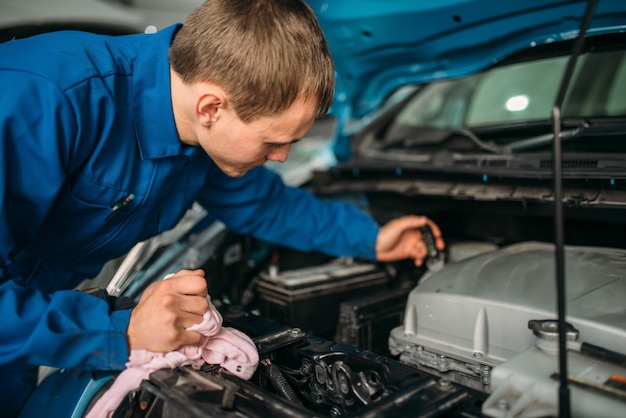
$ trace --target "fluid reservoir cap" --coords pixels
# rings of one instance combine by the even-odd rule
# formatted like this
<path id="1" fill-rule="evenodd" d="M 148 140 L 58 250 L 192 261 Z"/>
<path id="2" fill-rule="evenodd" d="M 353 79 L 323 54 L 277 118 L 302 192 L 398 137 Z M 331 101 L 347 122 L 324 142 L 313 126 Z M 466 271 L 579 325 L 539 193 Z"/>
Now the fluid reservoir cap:
<path id="1" fill-rule="evenodd" d="M 557 320 L 530 320 L 528 323 L 528 328 L 532 330 L 533 334 L 539 338 L 554 341 L 558 340 L 559 332 L 559 324 Z M 566 339 L 569 341 L 577 341 L 580 332 L 570 324 L 566 322 Z"/>

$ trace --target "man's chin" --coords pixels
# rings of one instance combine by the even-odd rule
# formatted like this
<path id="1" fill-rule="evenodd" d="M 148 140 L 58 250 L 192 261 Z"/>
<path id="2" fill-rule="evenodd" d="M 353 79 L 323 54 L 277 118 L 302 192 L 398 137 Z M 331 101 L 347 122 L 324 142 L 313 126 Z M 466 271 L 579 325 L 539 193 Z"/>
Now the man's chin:
<path id="1" fill-rule="evenodd" d="M 246 174 L 247 174 L 248 170 L 245 171 L 239 172 L 238 172 L 231 174 L 226 174 L 230 176 L 229 177 L 233 178 L 237 178 L 242 177 Z"/>
<path id="2" fill-rule="evenodd" d="M 238 178 L 244 176 L 250 170 L 232 169 L 228 169 L 220 168 L 223 173 L 229 177 L 234 178 Z"/>

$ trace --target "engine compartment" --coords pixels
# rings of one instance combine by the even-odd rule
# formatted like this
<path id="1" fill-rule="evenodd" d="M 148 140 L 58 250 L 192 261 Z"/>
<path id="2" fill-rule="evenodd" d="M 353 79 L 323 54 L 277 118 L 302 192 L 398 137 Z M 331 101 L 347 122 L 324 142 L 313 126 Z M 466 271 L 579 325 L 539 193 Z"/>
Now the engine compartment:
<path id="1" fill-rule="evenodd" d="M 472 202 L 454 216 L 450 204 L 439 212 L 433 204 L 424 212 L 442 227 L 447 246 L 443 268 L 416 267 L 410 262 L 378 263 L 349 259 L 337 259 L 316 253 L 302 253 L 233 234 L 218 222 L 202 219 L 178 240 L 165 239 L 151 255 L 136 258 L 137 266 L 125 269 L 132 278 L 122 295 L 137 299 L 148 284 L 179 268 L 203 268 L 207 273 L 209 292 L 225 323 L 253 337 L 262 359 L 254 379 L 245 382 L 212 365 L 196 370 L 187 367 L 155 372 L 118 407 L 115 417 L 296 416 L 353 417 L 377 416 L 524 417 L 557 415 L 558 367 L 554 333 L 549 324 L 556 319 L 553 273 L 553 245 L 540 239 L 546 232 L 547 216 L 532 211 L 508 212 L 504 206 L 481 210 L 482 205 Z M 567 245 L 568 320 L 574 329 L 568 348 L 573 367 L 569 372 L 578 410 L 573 416 L 618 416 L 626 405 L 626 363 L 623 346 L 626 336 L 624 303 L 626 249 L 596 245 L 605 237 L 609 243 L 621 233 L 620 222 L 606 236 L 586 235 L 596 222 L 569 217 L 570 230 Z M 116 373 L 57 371 L 45 379 L 21 417 L 40 416 L 45 405 L 47 416 L 82 416 L 114 379 Z M 382 223 L 401 214 L 417 212 L 412 198 L 395 196 L 392 211 L 379 196 L 368 195 L 366 208 Z M 588 236 L 594 245 L 578 245 Z M 529 325 L 548 324 L 538 331 Z"/>
<path id="2" fill-rule="evenodd" d="M 237 318 L 227 319 L 230 325 L 243 329 L 251 335 L 264 329 L 269 332 L 254 337 L 259 348 L 261 363 L 253 379 L 248 382 L 222 372 L 215 366 L 196 371 L 188 368 L 160 370 L 152 374 L 149 380 L 143 382 L 140 390 L 126 398 L 116 413 L 125 416 L 167 417 L 198 416 L 254 416 L 299 417 L 324 416 L 337 417 L 394 415 L 399 416 L 413 415 L 416 410 L 419 416 L 440 415 L 442 411 L 451 416 L 480 416 L 479 406 L 485 395 L 443 379 L 439 379 L 396 361 L 353 346 L 340 344 L 309 335 L 299 329 L 279 325 L 254 316 L 243 315 Z"/>

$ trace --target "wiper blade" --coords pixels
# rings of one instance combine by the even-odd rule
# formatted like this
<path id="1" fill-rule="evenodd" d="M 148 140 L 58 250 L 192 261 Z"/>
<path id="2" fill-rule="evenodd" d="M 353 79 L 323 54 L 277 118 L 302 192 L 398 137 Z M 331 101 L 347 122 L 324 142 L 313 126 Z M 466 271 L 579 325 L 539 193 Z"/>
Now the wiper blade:
<path id="1" fill-rule="evenodd" d="M 503 153 L 503 147 L 481 140 L 478 136 L 468 129 L 432 129 L 411 138 L 400 138 L 387 143 L 383 147 L 383 151 L 401 145 L 405 149 L 441 144 L 453 136 L 461 136 L 470 140 L 476 146 L 482 150 L 498 154 Z"/>
<path id="2" fill-rule="evenodd" d="M 488 142 L 481 139 L 469 129 L 441 129 L 413 138 L 403 138 L 386 144 L 384 149 L 388 149 L 395 146 L 402 144 L 404 149 L 441 144 L 451 137 L 456 136 L 462 136 L 468 139 L 481 150 L 501 155 L 508 155 L 519 152 L 547 146 L 551 144 L 554 137 L 554 133 L 548 133 L 516 141 L 506 145 L 498 145 L 490 141 Z M 580 126 L 572 129 L 562 131 L 560 137 L 561 141 L 568 141 L 580 136 L 583 129 Z"/>

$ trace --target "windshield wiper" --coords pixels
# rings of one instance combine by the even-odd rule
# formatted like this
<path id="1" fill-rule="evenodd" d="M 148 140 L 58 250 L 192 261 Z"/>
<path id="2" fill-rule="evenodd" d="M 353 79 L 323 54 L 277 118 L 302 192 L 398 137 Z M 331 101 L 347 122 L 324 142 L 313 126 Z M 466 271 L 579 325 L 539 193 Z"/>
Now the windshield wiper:
<path id="1" fill-rule="evenodd" d="M 535 148 L 542 147 L 552 144 L 554 137 L 554 133 L 545 134 L 517 141 L 508 145 L 500 147 L 503 154 L 510 154 L 521 151 L 524 151 Z M 582 130 L 579 126 L 573 129 L 561 131 L 560 136 L 561 141 L 570 140 L 579 136 Z"/>
<path id="2" fill-rule="evenodd" d="M 488 142 L 481 139 L 469 129 L 437 129 L 413 138 L 401 138 L 385 144 L 383 151 L 401 144 L 404 149 L 410 149 L 441 144 L 453 136 L 461 136 L 468 139 L 481 150 L 496 154 L 505 155 L 540 147 L 543 147 L 551 144 L 554 137 L 553 133 L 548 133 L 516 141 L 507 145 L 498 145 L 490 141 Z M 560 136 L 561 141 L 570 140 L 579 136 L 582 130 L 581 126 L 576 128 L 562 131 Z"/>
<path id="3" fill-rule="evenodd" d="M 414 137 L 404 138 L 406 137 L 398 138 L 384 144 L 382 150 L 388 150 L 402 144 L 402 149 L 408 149 L 438 145 L 455 136 L 461 136 L 470 140 L 476 146 L 482 150 L 494 153 L 501 153 L 502 147 L 482 140 L 475 134 L 471 131 L 467 129 L 442 129 L 432 128 Z"/>

